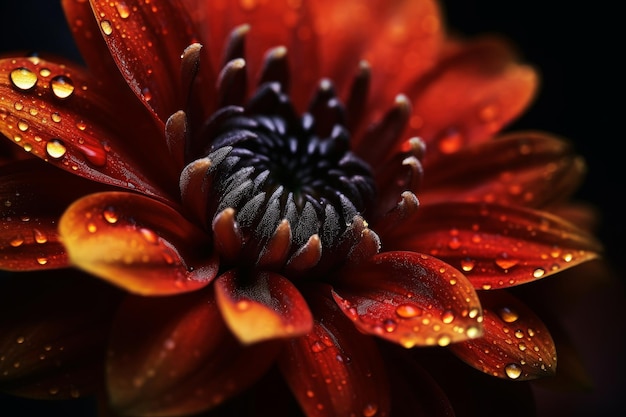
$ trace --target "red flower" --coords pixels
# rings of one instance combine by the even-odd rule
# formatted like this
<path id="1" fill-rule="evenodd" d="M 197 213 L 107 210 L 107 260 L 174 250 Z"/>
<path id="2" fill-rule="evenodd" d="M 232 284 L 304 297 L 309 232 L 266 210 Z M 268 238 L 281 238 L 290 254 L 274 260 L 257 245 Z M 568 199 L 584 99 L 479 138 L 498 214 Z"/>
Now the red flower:
<path id="1" fill-rule="evenodd" d="M 556 215 L 583 217 L 566 204 L 583 175 L 583 162 L 564 141 L 536 131 L 496 135 L 528 105 L 537 83 L 533 69 L 520 63 L 503 42 L 489 37 L 467 42 L 445 37 L 437 4 L 425 0 L 392 2 L 328 1 L 105 1 L 66 0 L 62 3 L 87 67 L 39 56 L 0 59 L 0 131 L 29 155 L 6 153 L 0 170 L 2 211 L 0 266 L 9 271 L 42 271 L 34 288 L 11 287 L 8 312 L 22 309 L 17 319 L 4 325 L 0 387 L 17 394 L 48 397 L 81 396 L 98 389 L 98 357 L 106 346 L 106 378 L 111 404 L 120 413 L 134 415 L 182 415 L 213 409 L 251 387 L 262 393 L 282 387 L 274 378 L 279 371 L 305 415 L 409 415 L 419 410 L 443 415 L 451 410 L 441 389 L 422 367 L 431 349 L 398 349 L 439 345 L 484 373 L 504 379 L 525 380 L 555 374 L 557 350 L 547 328 L 532 310 L 508 291 L 597 257 L 601 248 L 586 231 Z M 125 290 L 129 296 L 75 272 L 72 266 Z M 65 276 L 66 287 L 38 282 Z M 53 311 L 51 319 L 39 320 L 32 312 Z M 22 304 L 23 291 L 37 307 Z"/>

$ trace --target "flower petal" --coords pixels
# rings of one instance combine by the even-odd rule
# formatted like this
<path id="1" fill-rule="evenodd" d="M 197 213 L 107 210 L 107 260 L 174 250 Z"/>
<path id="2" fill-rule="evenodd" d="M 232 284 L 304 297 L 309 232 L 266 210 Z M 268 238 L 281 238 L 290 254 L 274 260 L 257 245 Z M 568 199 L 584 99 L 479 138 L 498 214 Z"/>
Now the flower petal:
<path id="1" fill-rule="evenodd" d="M 187 415 L 214 407 L 241 391 L 258 379 L 270 366 L 277 354 L 279 345 L 270 343 L 260 343 L 250 347 L 242 347 L 230 333 L 221 318 L 212 291 L 199 291 L 174 297 L 152 298 L 129 296 L 120 309 L 112 334 L 107 369 L 109 391 L 114 408 L 126 415 Z"/>
<path id="2" fill-rule="evenodd" d="M 160 186 L 176 190 L 177 182 L 156 184 L 147 178 L 163 179 L 171 164 L 163 157 L 167 154 L 164 143 L 161 152 L 157 143 L 150 146 L 152 158 L 145 158 L 145 150 L 132 146 L 138 144 L 136 137 L 162 135 L 154 130 L 152 125 L 147 126 L 138 119 L 136 125 L 129 126 L 127 117 L 132 117 L 137 114 L 131 105 L 119 100 L 115 90 L 107 90 L 95 79 L 78 66 L 59 64 L 36 57 L 24 58 L 0 59 L 0 132 L 31 154 L 69 172 L 101 183 L 134 190 L 164 198 L 165 193 Z"/>
<path id="3" fill-rule="evenodd" d="M 493 289 L 522 284 L 539 279 L 598 257 L 601 250 L 599 243 L 585 231 L 549 213 L 516 207 L 468 203 L 443 203 L 420 207 L 410 220 L 405 221 L 381 237 L 389 250 L 402 248 L 431 254 L 463 271 L 476 289 Z"/>
<path id="4" fill-rule="evenodd" d="M 440 154 L 447 154 L 455 152 L 475 141 L 482 141 L 490 137 L 523 111 L 533 97 L 538 83 L 537 76 L 532 68 L 514 62 L 510 46 L 496 39 L 487 38 L 478 40 L 460 47 L 457 52 L 440 62 L 430 75 L 419 80 L 406 94 L 413 99 L 414 112 L 410 124 L 428 145 L 427 160 Z"/>
<path id="5" fill-rule="evenodd" d="M 186 92 L 181 91 L 180 79 L 181 65 L 180 57 L 186 47 L 194 42 L 193 26 L 189 17 L 184 13 L 182 5 L 176 0 L 172 1 L 153 0 L 148 3 L 130 1 L 113 3 L 107 0 L 92 0 L 90 3 L 99 25 L 103 37 L 121 73 L 137 97 L 164 122 L 172 114 L 184 106 L 183 97 Z"/>
<path id="6" fill-rule="evenodd" d="M 444 345 L 480 336 L 482 315 L 479 300 L 470 282 L 458 271 L 438 259 L 422 254 L 411 252 L 384 252 L 351 268 L 347 268 L 340 272 L 340 280 L 333 293 L 334 298 L 344 313 L 353 320 L 359 330 L 394 342 L 408 348 L 418 345 Z"/>
<path id="7" fill-rule="evenodd" d="M 484 334 L 482 338 L 468 341 L 453 345 L 449 348 L 460 358 L 477 369 L 494 376 L 514 380 L 528 380 L 553 375 L 556 371 L 556 348 L 548 330 L 534 313 L 520 301 L 504 291 L 495 292 L 481 293 L 481 302 L 483 306 L 484 318 Z"/>
<path id="8" fill-rule="evenodd" d="M 350 322 L 341 313 L 325 289 L 317 288 L 306 293 L 315 317 L 314 329 L 305 336 L 289 340 L 279 360 L 280 368 L 293 393 L 307 416 L 347 416 L 351 415 L 380 416 L 388 416 L 390 408 L 388 386 L 384 364 L 373 340 L 359 333 Z"/>
<path id="9" fill-rule="evenodd" d="M 224 319 L 231 330 L 240 341 L 245 344 L 250 344 L 269 339 L 297 337 L 310 331 L 313 321 L 310 311 L 304 299 L 298 290 L 290 281 L 278 274 L 269 272 L 259 273 L 242 283 L 243 278 L 236 271 L 232 270 L 216 278 L 215 286 L 216 298 Z"/>
<path id="10" fill-rule="evenodd" d="M 172 208 L 147 197 L 123 192 L 108 192 L 88 195 L 72 204 L 62 216 L 59 226 L 59 232 L 72 264 L 131 292 L 146 295 L 165 295 L 192 291 L 207 285 L 217 274 L 218 261 L 211 251 L 209 237 L 190 223 Z"/>
<path id="11" fill-rule="evenodd" d="M 507 205 L 515 205 L 539 208 L 563 200 L 571 195 L 580 183 L 585 170 L 583 160 L 574 154 L 571 147 L 565 142 L 539 132 L 521 132 L 504 136 L 498 139 L 470 146 L 450 155 L 437 159 L 423 169 L 428 173 L 419 194 L 421 204 L 431 204 L 454 201 L 486 202 Z"/>
<path id="12" fill-rule="evenodd" d="M 82 274 L 65 271 L 53 271 L 46 274 L 21 274 L 0 282 L 0 303 L 2 310 L 0 317 L 0 353 L 0 390 L 27 397 L 44 399 L 73 398 L 94 393 L 102 378 L 102 360 L 114 310 L 118 304 L 120 294 L 112 288 Z"/>
<path id="13" fill-rule="evenodd" d="M 317 41 L 311 19 L 308 2 L 295 2 L 288 0 L 264 1 L 260 2 L 252 1 L 207 2 L 203 0 L 186 1 L 186 6 L 197 25 L 208 29 L 207 33 L 203 33 L 204 40 L 210 45 L 211 60 L 216 66 L 213 71 L 218 74 L 223 64 L 224 45 L 235 28 L 248 25 L 251 32 L 245 40 L 245 55 L 246 65 L 250 68 L 249 75 L 256 81 L 263 64 L 265 54 L 272 48 L 280 46 L 286 47 L 289 61 L 293 70 L 290 74 L 294 88 L 291 97 L 297 108 L 302 111 L 319 77 Z M 298 65 L 305 62 L 307 65 Z"/>
<path id="14" fill-rule="evenodd" d="M 0 217 L 3 226 L 0 230 L 0 268 L 6 270 L 28 270 L 49 269 L 69 266 L 67 256 L 58 236 L 58 221 L 64 209 L 76 199 L 102 187 L 53 167 L 35 158 L 6 165 L 0 167 Z"/>
<path id="15" fill-rule="evenodd" d="M 310 2 L 313 12 L 315 27 L 320 43 L 323 75 L 330 77 L 338 83 L 346 83 L 357 67 L 359 60 L 364 59 L 368 60 L 374 70 L 374 92 L 373 99 L 382 100 L 383 105 L 390 103 L 395 95 L 403 92 L 402 88 L 408 80 L 417 78 L 433 65 L 443 38 L 443 32 L 437 4 L 430 0 L 408 1 L 394 1 L 376 0 L 365 3 L 355 0 L 341 1 L 318 0 Z"/>

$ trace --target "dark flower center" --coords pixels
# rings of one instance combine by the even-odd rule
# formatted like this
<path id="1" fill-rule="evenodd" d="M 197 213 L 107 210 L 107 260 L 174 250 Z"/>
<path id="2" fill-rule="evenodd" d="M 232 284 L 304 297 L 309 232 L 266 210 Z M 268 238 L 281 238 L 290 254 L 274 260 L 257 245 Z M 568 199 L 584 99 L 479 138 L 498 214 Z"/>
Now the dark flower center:
<path id="1" fill-rule="evenodd" d="M 331 247 L 358 215 L 363 214 L 374 201 L 375 189 L 370 167 L 349 149 L 349 132 L 340 121 L 329 124 L 329 118 L 318 121 L 323 112 L 310 111 L 298 117 L 287 95 L 282 92 L 280 83 L 269 82 L 262 85 L 244 107 L 228 106 L 217 112 L 208 124 L 207 131 L 212 139 L 208 157 L 214 164 L 214 193 L 211 197 L 216 214 L 230 207 L 236 211 L 236 220 L 244 236 L 244 241 L 252 241 L 261 245 L 270 238 L 281 221 L 287 220 L 291 228 L 293 249 L 303 245 L 314 235 L 320 236 L 322 246 Z M 342 108 L 328 83 L 324 81 L 321 88 L 325 93 L 321 103 L 328 108 Z"/>

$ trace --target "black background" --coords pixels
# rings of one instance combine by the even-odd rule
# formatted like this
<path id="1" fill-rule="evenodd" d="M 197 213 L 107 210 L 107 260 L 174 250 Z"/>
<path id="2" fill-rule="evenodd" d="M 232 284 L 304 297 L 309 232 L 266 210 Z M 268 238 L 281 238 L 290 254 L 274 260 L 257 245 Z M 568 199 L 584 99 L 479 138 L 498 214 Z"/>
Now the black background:
<path id="1" fill-rule="evenodd" d="M 598 208 L 601 218 L 597 234 L 606 246 L 606 255 L 618 277 L 625 277 L 624 259 L 626 235 L 623 195 L 626 190 L 624 178 L 623 145 L 625 139 L 624 110 L 623 65 L 620 60 L 624 52 L 620 40 L 623 22 L 617 22 L 618 11 L 606 6 L 608 2 L 574 2 L 563 0 L 530 0 L 522 1 L 486 0 L 445 0 L 443 6 L 448 28 L 467 36 L 489 33 L 497 33 L 510 39 L 519 49 L 524 60 L 536 66 L 541 74 L 541 90 L 532 107 L 508 129 L 538 129 L 548 131 L 571 140 L 580 154 L 584 155 L 588 163 L 589 175 L 576 197 L 591 203 Z M 79 55 L 74 48 L 58 2 L 54 0 L 34 0 L 8 1 L 2 0 L 0 6 L 0 53 L 19 50 L 56 52 L 79 61 Z M 610 393 L 600 398 L 596 415 L 608 415 L 608 409 L 618 405 L 617 386 Z M 0 416 L 13 404 L 24 411 L 8 417 L 20 415 L 37 416 L 37 411 L 24 403 L 0 398 Z M 623 369 L 623 359 L 614 371 L 616 376 Z M 623 331 L 607 337 L 623 337 Z M 63 412 L 63 406 L 59 405 L 58 412 Z M 85 415 L 79 410 L 76 415 Z M 623 321 L 622 317 L 612 320 Z"/>

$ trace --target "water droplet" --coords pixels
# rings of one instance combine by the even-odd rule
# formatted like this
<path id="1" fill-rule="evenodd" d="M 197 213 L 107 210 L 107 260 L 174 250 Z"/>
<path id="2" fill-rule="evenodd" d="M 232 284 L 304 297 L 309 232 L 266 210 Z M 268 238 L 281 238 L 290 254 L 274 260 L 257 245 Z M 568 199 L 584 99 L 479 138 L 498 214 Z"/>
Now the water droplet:
<path id="1" fill-rule="evenodd" d="M 59 139 L 52 139 L 46 143 L 46 151 L 49 156 L 55 159 L 58 159 L 62 157 L 66 154 L 67 150 L 63 142 Z"/>
<path id="2" fill-rule="evenodd" d="M 522 372 L 522 370 L 521 366 L 515 363 L 510 363 L 505 366 L 505 372 L 507 376 L 511 379 L 516 379 L 520 377 Z"/>
<path id="3" fill-rule="evenodd" d="M 152 94 L 149 88 L 145 87 L 146 88 L 143 88 L 141 92 L 143 96 L 146 101 L 150 101 L 152 98 Z"/>
<path id="4" fill-rule="evenodd" d="M 109 207 L 104 210 L 103 215 L 104 219 L 109 223 L 112 224 L 116 223 L 119 219 L 118 215 L 114 210 L 113 208 Z"/>
<path id="5" fill-rule="evenodd" d="M 312 390 L 307 390 L 306 392 L 306 396 L 309 398 L 313 398 L 315 394 L 314 393 Z"/>
<path id="6" fill-rule="evenodd" d="M 172 350 L 176 347 L 176 343 L 173 339 L 169 338 L 165 340 L 164 345 L 163 345 L 166 350 Z"/>
<path id="7" fill-rule="evenodd" d="M 17 247 L 21 246 L 24 242 L 24 238 L 23 236 L 19 234 L 12 239 L 11 238 L 10 245 L 13 247 Z"/>
<path id="8" fill-rule="evenodd" d="M 246 310 L 250 308 L 250 304 L 248 301 L 244 300 L 241 300 L 236 303 L 236 308 L 241 311 L 242 311 Z"/>
<path id="9" fill-rule="evenodd" d="M 39 72 L 42 77 L 46 77 L 50 76 L 51 72 L 48 68 L 41 68 Z"/>
<path id="10" fill-rule="evenodd" d="M 118 1 L 117 3 L 116 1 L 116 8 L 119 15 L 122 19 L 127 19 L 130 15 L 130 9 L 126 3 L 122 1 Z"/>
<path id="11" fill-rule="evenodd" d="M 60 123 L 61 121 L 61 115 L 59 113 L 55 112 L 51 114 L 51 119 L 56 123 Z"/>
<path id="12" fill-rule="evenodd" d="M 464 259 L 462 260 L 461 261 L 461 269 L 465 272 L 471 272 L 473 269 L 475 265 L 475 261 L 470 259 Z"/>
<path id="13" fill-rule="evenodd" d="M 142 237 L 148 242 L 152 244 L 157 244 L 158 242 L 158 235 L 153 231 L 149 229 L 145 228 L 140 228 L 139 231 Z"/>
<path id="14" fill-rule="evenodd" d="M 422 314 L 422 310 L 418 307 L 412 304 L 402 304 L 396 308 L 396 313 L 399 317 L 404 318 L 413 318 L 418 316 Z"/>
<path id="15" fill-rule="evenodd" d="M 311 351 L 315 353 L 317 353 L 321 352 L 326 349 L 326 346 L 322 343 L 318 341 L 315 341 L 311 346 Z"/>
<path id="16" fill-rule="evenodd" d="M 378 409 L 377 405 L 373 404 L 368 404 L 364 407 L 363 412 L 363 416 L 366 417 L 372 417 L 376 415 L 378 411 Z"/>
<path id="17" fill-rule="evenodd" d="M 47 236 L 44 233 L 37 229 L 33 229 L 33 235 L 35 242 L 39 244 L 43 244 L 47 242 L 48 240 Z"/>
<path id="18" fill-rule="evenodd" d="M 537 268 L 534 272 L 533 270 L 533 277 L 536 278 L 540 278 L 545 274 L 545 270 L 541 268 Z"/>
<path id="19" fill-rule="evenodd" d="M 35 87 L 37 80 L 37 75 L 30 70 L 26 68 L 21 67 L 13 70 L 10 74 L 10 80 L 14 86 L 21 90 L 27 91 Z"/>
<path id="20" fill-rule="evenodd" d="M 250 11 L 254 9 L 257 5 L 257 0 L 240 0 L 240 6 L 245 10 Z"/>
<path id="21" fill-rule="evenodd" d="M 38 264 L 42 265 L 46 265 L 48 263 L 48 259 L 45 257 L 41 256 L 36 259 Z"/>
<path id="22" fill-rule="evenodd" d="M 25 340 L 25 337 L 23 336 L 19 336 L 16 340 L 17 343 L 19 344 L 23 344 Z"/>
<path id="23" fill-rule="evenodd" d="M 396 330 L 397 326 L 397 323 L 392 319 L 387 319 L 383 321 L 383 327 L 386 332 L 390 333 Z"/>
<path id="24" fill-rule="evenodd" d="M 89 222 L 86 226 L 88 232 L 93 233 L 95 233 L 97 231 L 97 227 L 93 222 Z"/>
<path id="25" fill-rule="evenodd" d="M 59 393 L 60 389 L 57 387 L 51 387 L 48 392 L 49 392 L 50 395 L 57 395 Z"/>
<path id="26" fill-rule="evenodd" d="M 76 126 L 79 130 L 84 131 L 86 128 L 86 124 L 85 122 L 81 120 L 76 123 Z"/>
<path id="27" fill-rule="evenodd" d="M 498 267 L 504 270 L 507 270 L 517 265 L 519 262 L 518 260 L 510 258 L 507 256 L 503 256 L 501 257 L 496 259 L 495 262 Z"/>
<path id="28" fill-rule="evenodd" d="M 438 337 L 437 342 L 438 345 L 443 347 L 448 346 L 451 342 L 451 337 L 445 334 L 443 334 Z"/>
<path id="29" fill-rule="evenodd" d="M 453 312 L 451 310 L 447 310 L 443 312 L 441 318 L 443 322 L 444 323 L 448 324 L 454 321 L 455 316 Z"/>
<path id="30" fill-rule="evenodd" d="M 61 99 L 65 99 L 72 95 L 74 91 L 74 87 L 73 83 L 70 78 L 61 75 L 51 78 L 50 84 L 53 94 L 57 97 Z"/>
<path id="31" fill-rule="evenodd" d="M 480 330 L 478 327 L 474 326 L 470 326 L 466 329 L 466 333 L 469 338 L 473 339 L 479 336 L 480 334 Z"/>
<path id="32" fill-rule="evenodd" d="M 499 315 L 502 320 L 508 323 L 512 323 L 518 320 L 520 318 L 519 317 L 518 313 L 511 309 L 507 307 L 504 307 L 499 310 Z"/>
<path id="33" fill-rule="evenodd" d="M 19 130 L 23 132 L 27 131 L 29 127 L 28 123 L 22 120 L 20 120 L 17 125 Z"/>
<path id="34" fill-rule="evenodd" d="M 106 20 L 102 20 L 100 23 L 101 28 L 104 34 L 108 36 L 109 35 L 111 35 L 113 31 L 113 27 L 110 21 Z"/>
<path id="35" fill-rule="evenodd" d="M 452 237 L 448 244 L 449 249 L 454 250 L 458 249 L 461 247 L 461 243 L 460 240 L 456 237 Z"/>
<path id="36" fill-rule="evenodd" d="M 463 137 L 458 130 L 454 128 L 450 128 L 441 135 L 438 142 L 438 147 L 441 152 L 445 154 L 453 153 L 457 151 L 462 147 L 463 143 Z"/>
<path id="37" fill-rule="evenodd" d="M 518 329 L 519 330 L 516 330 L 514 334 L 516 338 L 520 339 L 524 337 L 524 334 L 522 330 Z"/>
<path id="38" fill-rule="evenodd" d="M 479 309 L 477 308 L 471 308 L 468 313 L 469 317 L 473 319 L 477 317 L 479 313 Z"/>

